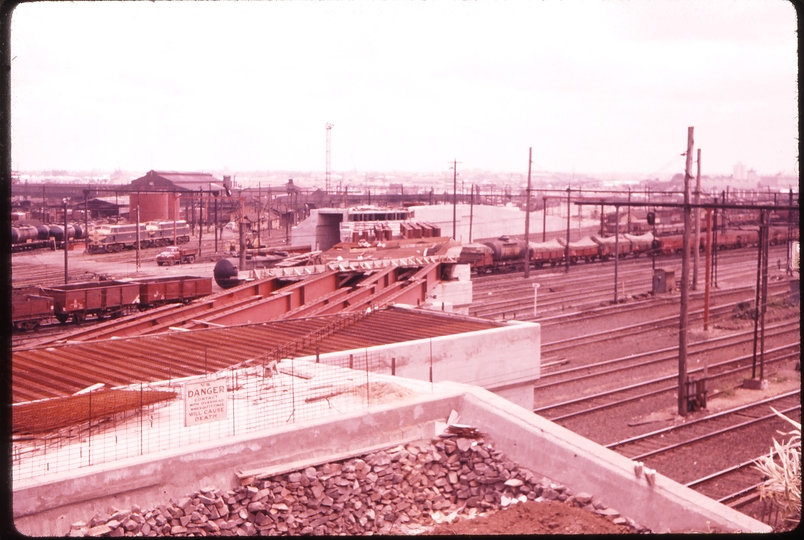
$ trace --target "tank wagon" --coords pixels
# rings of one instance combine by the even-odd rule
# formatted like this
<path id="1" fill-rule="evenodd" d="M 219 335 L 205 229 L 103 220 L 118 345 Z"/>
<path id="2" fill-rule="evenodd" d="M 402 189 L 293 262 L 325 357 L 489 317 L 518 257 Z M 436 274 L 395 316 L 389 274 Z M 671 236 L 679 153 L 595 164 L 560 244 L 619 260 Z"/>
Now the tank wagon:
<path id="1" fill-rule="evenodd" d="M 18 252 L 45 248 L 49 248 L 53 250 L 64 246 L 65 234 L 63 225 L 51 225 L 53 226 L 41 225 L 23 224 L 11 227 L 11 234 L 12 252 Z M 68 240 L 78 240 L 84 238 L 84 230 L 82 226 L 77 224 L 68 224 L 66 236 Z"/>
<path id="2" fill-rule="evenodd" d="M 571 265 L 582 261 L 588 263 L 599 261 L 607 261 L 615 256 L 615 252 L 619 249 L 619 258 L 638 257 L 643 254 L 666 255 L 681 253 L 683 244 L 683 234 L 678 234 L 654 237 L 651 232 L 640 235 L 621 234 L 618 243 L 614 237 L 591 236 L 569 243 L 569 251 L 565 239 L 559 238 L 544 242 L 530 242 L 528 246 L 528 262 L 537 268 L 565 264 L 568 250 Z M 522 270 L 524 266 L 524 240 L 505 236 L 493 240 L 464 245 L 458 259 L 458 264 L 469 264 L 472 270 L 478 273 L 487 273 L 504 270 Z M 723 231 L 717 230 L 717 250 L 757 246 L 759 239 L 758 231 L 749 229 L 728 229 Z M 770 244 L 779 244 L 799 238 L 799 230 L 795 227 L 789 237 L 787 227 L 769 227 Z M 700 236 L 699 250 L 705 250 L 705 233 Z"/>

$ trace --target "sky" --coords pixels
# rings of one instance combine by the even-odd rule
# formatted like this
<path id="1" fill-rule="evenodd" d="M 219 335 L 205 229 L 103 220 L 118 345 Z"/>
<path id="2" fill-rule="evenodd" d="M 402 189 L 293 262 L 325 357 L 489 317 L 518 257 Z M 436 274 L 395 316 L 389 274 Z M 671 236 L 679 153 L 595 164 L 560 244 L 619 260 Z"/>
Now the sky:
<path id="1" fill-rule="evenodd" d="M 331 169 L 334 175 L 354 171 L 445 172 L 456 159 L 462 168 L 527 173 L 529 147 L 536 171 L 597 174 L 628 173 L 653 178 L 682 173 L 688 126 L 694 127 L 695 149 L 700 148 L 703 175 L 731 174 L 737 161 L 763 175 L 798 172 L 797 45 L 795 8 L 787 0 L 569 0 L 474 2 L 400 0 L 339 2 L 43 2 L 18 5 L 11 20 L 11 92 L 12 168 L 19 171 L 60 169 L 213 171 L 326 170 L 326 123 L 331 123 Z"/>

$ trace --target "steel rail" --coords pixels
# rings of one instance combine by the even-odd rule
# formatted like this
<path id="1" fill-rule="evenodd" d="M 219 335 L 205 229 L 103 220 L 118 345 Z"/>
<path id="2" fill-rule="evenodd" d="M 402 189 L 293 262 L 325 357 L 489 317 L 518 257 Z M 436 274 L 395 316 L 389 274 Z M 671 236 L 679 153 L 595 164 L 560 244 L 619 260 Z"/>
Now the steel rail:
<path id="1" fill-rule="evenodd" d="M 634 456 L 629 458 L 633 460 L 638 460 L 659 454 L 681 447 L 686 446 L 725 433 L 737 430 L 750 425 L 769 420 L 774 419 L 779 417 L 774 413 L 759 417 L 737 424 L 724 428 L 719 429 L 690 439 L 679 443 L 675 443 L 670 445 Z M 779 411 L 783 414 L 802 409 L 800 403 L 799 405 Z"/>
<path id="2" fill-rule="evenodd" d="M 546 350 L 552 353 L 586 344 L 588 343 L 581 343 L 582 340 L 599 342 L 600 338 L 611 340 L 636 334 L 642 327 L 649 326 L 654 329 L 677 325 L 678 321 L 678 316 L 674 315 L 653 320 L 619 327 L 620 328 L 605 330 L 572 338 L 558 340 L 542 344 L 542 353 Z M 732 302 L 734 303 L 724 304 L 710 309 L 710 314 L 730 310 L 742 302 Z M 690 311 L 690 320 L 697 320 L 703 316 L 703 310 Z M 617 335 L 611 335 L 616 331 Z"/>
<path id="3" fill-rule="evenodd" d="M 679 347 L 675 346 L 604 361 L 575 367 L 553 372 L 546 374 L 540 378 L 544 379 L 577 371 L 586 371 L 590 369 L 630 361 L 649 356 L 677 351 Z M 617 367 L 595 373 L 589 373 L 571 378 L 534 386 L 534 390 L 556 386 L 625 370 L 647 366 L 657 363 L 666 362 L 678 358 L 674 355 L 658 357 L 645 362 L 630 365 Z M 691 345 L 699 348 L 694 351 L 690 351 L 690 355 L 697 355 L 722 348 L 729 347 L 752 341 L 752 336 L 746 337 L 746 333 L 736 333 L 715 338 L 705 342 L 698 342 Z M 783 323 L 766 328 L 766 338 L 775 337 L 796 330 L 794 328 L 773 333 L 770 332 L 786 326 L 796 326 L 798 321 Z M 714 342 L 728 340 L 738 338 L 734 343 L 726 344 L 715 344 Z"/>
<path id="4" fill-rule="evenodd" d="M 799 394 L 799 390 L 789 392 L 766 398 L 762 400 L 723 411 L 698 419 L 689 421 L 677 426 L 672 426 L 619 441 L 604 446 L 611 449 L 621 445 L 626 444 L 673 431 L 685 427 L 708 421 L 717 418 L 735 414 L 748 409 Z"/>
<path id="5" fill-rule="evenodd" d="M 727 468 L 708 475 L 684 484 L 685 487 L 692 488 L 709 481 L 729 474 L 754 464 L 760 459 L 768 455 L 769 454 L 763 454 L 763 455 L 733 466 Z M 772 451 L 770 455 L 774 456 L 778 455 L 777 451 Z"/>
<path id="6" fill-rule="evenodd" d="M 539 413 L 543 411 L 592 400 L 600 397 L 604 397 L 628 390 L 677 379 L 677 373 L 668 376 L 588 396 L 534 409 L 533 413 Z M 555 417 L 548 418 L 554 422 L 576 416 L 593 412 L 666 392 L 678 390 L 677 385 L 673 385 L 609 403 Z M 750 365 L 708 376 L 708 381 L 751 368 Z M 750 355 L 708 366 L 709 370 L 726 365 L 750 359 Z M 791 353 L 781 357 L 765 360 L 766 365 L 787 359 L 796 353 Z M 793 344 L 766 351 L 766 355 L 786 349 L 799 346 L 801 344 Z M 696 368 L 688 371 L 688 374 L 702 372 L 704 368 Z"/>
<path id="7" fill-rule="evenodd" d="M 624 304 L 622 309 L 616 313 L 626 313 L 630 311 L 637 311 L 646 303 L 655 303 L 659 300 L 663 300 L 662 304 L 668 304 L 673 305 L 677 304 L 675 298 L 657 298 L 653 298 L 634 303 Z M 570 314 L 563 314 L 546 317 L 526 317 L 525 320 L 538 320 L 539 323 L 546 326 L 553 323 L 560 324 L 563 322 L 561 319 L 578 315 L 578 312 Z M 606 314 L 607 309 L 610 313 L 611 306 L 603 306 L 587 310 L 581 313 L 582 317 L 577 317 L 573 322 L 589 319 L 598 318 L 597 311 Z M 747 292 L 753 292 L 756 287 L 738 287 L 717 291 L 715 295 L 711 295 L 712 299 L 716 299 L 735 294 L 739 294 L 743 289 Z M 785 294 L 784 285 L 788 282 L 777 282 L 769 285 L 784 290 L 773 294 L 775 295 Z M 695 293 L 690 296 L 695 300 L 699 300 L 703 293 Z M 629 306 L 635 306 L 636 309 L 628 310 Z M 532 302 L 529 303 L 531 311 L 532 309 Z M 701 312 L 699 311 L 691 312 L 691 314 Z"/>

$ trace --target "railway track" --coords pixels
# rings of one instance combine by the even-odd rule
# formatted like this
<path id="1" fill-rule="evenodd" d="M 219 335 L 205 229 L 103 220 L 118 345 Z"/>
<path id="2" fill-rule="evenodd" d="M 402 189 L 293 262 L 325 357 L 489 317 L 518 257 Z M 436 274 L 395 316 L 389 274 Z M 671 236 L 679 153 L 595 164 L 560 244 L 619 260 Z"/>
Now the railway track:
<path id="1" fill-rule="evenodd" d="M 676 363 L 678 356 L 678 347 L 674 346 L 592 363 L 584 364 L 560 370 L 554 363 L 555 369 L 543 371 L 539 383 L 533 387 L 535 391 L 575 383 L 583 382 L 594 378 L 599 380 L 602 376 L 628 371 L 632 375 L 638 368 L 648 368 L 654 372 L 660 367 L 655 364 Z M 691 344 L 688 350 L 688 355 L 691 360 L 698 356 L 704 356 L 728 347 L 735 347 L 752 343 L 753 337 L 752 332 L 739 332 L 713 338 L 706 341 Z M 799 334 L 799 320 L 794 320 L 766 326 L 766 337 L 768 341 L 779 336 L 794 338 Z"/>
<path id="2" fill-rule="evenodd" d="M 555 422 L 590 414 L 665 393 L 678 393 L 677 373 L 661 377 L 556 403 L 541 406 L 534 409 L 535 413 Z M 743 373 L 751 369 L 752 355 L 746 355 L 741 357 L 709 365 L 707 378 L 707 382 Z M 765 351 L 765 366 L 800 357 L 800 342 L 798 342 Z M 703 375 L 704 368 L 688 369 L 688 376 Z"/>
<path id="3" fill-rule="evenodd" d="M 719 502 L 739 507 L 756 500 L 756 491 L 764 479 L 754 465 L 758 458 L 769 455 L 772 437 L 779 438 L 778 431 L 789 431 L 789 425 L 772 412 L 771 407 L 787 416 L 800 421 L 801 407 L 799 390 L 795 390 L 709 415 L 701 418 L 606 445 L 621 454 L 656 470 Z M 713 468 L 704 457 L 713 454 L 729 455 L 730 465 L 723 469 L 722 460 L 711 463 L 721 463 Z M 688 467 L 691 459 L 693 464 L 701 467 Z"/>
<path id="4" fill-rule="evenodd" d="M 707 416 L 681 424 L 605 445 L 608 448 L 636 461 L 641 461 L 718 435 L 730 431 L 772 419 L 779 418 L 770 411 L 770 406 L 785 414 L 801 410 L 800 393 L 796 390 Z"/>
<path id="5" fill-rule="evenodd" d="M 489 277 L 473 277 L 473 289 L 476 300 L 470 307 L 470 315 L 492 318 L 535 320 L 533 316 L 533 284 L 540 283 L 538 307 L 540 321 L 547 315 L 570 311 L 575 312 L 613 303 L 613 266 L 610 262 L 601 264 L 579 265 L 575 273 L 546 272 L 524 280 L 521 272 Z M 652 273 L 650 259 L 626 259 L 621 261 L 618 282 L 619 297 L 632 299 L 647 296 L 652 289 Z M 724 282 L 738 280 L 753 283 L 756 273 L 754 253 L 749 248 L 732 252 L 720 262 L 719 277 Z M 771 251 L 771 257 L 783 258 L 787 255 L 782 247 Z M 668 258 L 663 264 L 679 265 L 679 257 Z M 678 269 L 675 275 L 681 275 Z"/>

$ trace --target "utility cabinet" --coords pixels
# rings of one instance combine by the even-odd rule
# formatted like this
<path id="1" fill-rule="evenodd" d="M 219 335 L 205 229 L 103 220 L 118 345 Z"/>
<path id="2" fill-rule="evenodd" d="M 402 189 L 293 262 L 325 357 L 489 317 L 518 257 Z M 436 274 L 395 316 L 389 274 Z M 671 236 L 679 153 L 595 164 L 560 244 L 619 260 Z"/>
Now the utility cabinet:
<path id="1" fill-rule="evenodd" d="M 653 293 L 655 294 L 672 292 L 675 284 L 674 271 L 671 271 L 663 269 L 655 269 L 653 277 Z"/>

